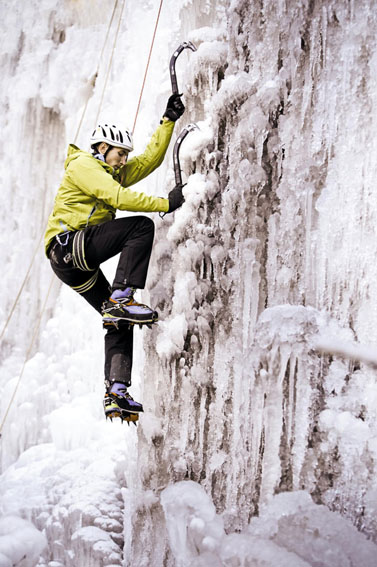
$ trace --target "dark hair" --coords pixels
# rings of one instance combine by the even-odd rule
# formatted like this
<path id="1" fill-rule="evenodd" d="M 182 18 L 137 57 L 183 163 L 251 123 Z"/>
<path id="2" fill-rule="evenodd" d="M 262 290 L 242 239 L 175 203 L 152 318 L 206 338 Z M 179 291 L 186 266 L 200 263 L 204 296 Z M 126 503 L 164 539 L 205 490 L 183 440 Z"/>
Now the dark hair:
<path id="1" fill-rule="evenodd" d="M 114 146 L 112 146 L 106 142 L 98 142 L 95 144 L 91 145 L 91 149 L 93 154 L 96 153 L 100 153 L 98 148 L 101 143 L 105 143 L 109 146 L 108 147 L 104 155 L 105 158 L 107 154 Z"/>

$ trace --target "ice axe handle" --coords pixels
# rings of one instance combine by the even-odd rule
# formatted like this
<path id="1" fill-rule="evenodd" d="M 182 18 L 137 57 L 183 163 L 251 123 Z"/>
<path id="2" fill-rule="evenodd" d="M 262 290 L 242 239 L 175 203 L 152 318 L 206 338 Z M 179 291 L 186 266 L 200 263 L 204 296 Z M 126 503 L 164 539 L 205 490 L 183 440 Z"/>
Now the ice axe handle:
<path id="1" fill-rule="evenodd" d="M 182 184 L 182 176 L 180 163 L 179 156 L 180 147 L 183 141 L 189 133 L 193 130 L 198 129 L 197 125 L 193 123 L 186 126 L 181 132 L 177 138 L 174 146 L 173 153 L 173 159 L 175 179 L 175 184 Z"/>
<path id="2" fill-rule="evenodd" d="M 174 167 L 175 181 L 176 185 L 180 184 L 183 185 L 182 180 L 182 176 L 180 164 L 179 155 L 180 147 L 182 142 L 190 131 L 200 128 L 194 123 L 187 125 L 181 132 L 177 138 L 174 146 L 173 153 L 173 161 Z M 163 219 L 166 213 L 161 213 L 160 211 L 159 216 Z"/>

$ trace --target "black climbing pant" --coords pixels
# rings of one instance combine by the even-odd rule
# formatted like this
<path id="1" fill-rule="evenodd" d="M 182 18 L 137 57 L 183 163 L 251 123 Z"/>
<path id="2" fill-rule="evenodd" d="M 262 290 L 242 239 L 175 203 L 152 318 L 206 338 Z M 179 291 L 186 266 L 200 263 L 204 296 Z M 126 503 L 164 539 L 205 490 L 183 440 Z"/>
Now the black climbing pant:
<path id="1" fill-rule="evenodd" d="M 51 267 L 60 280 L 79 293 L 95 309 L 100 313 L 103 302 L 109 299 L 111 288 L 99 265 L 120 252 L 120 256 L 112 288 L 124 288 L 127 285 L 142 289 L 145 285 L 154 235 L 154 223 L 149 217 L 141 216 L 133 216 L 114 220 L 78 231 L 66 233 L 54 239 L 48 251 Z M 133 328 L 126 325 L 119 325 L 119 329 L 113 326 L 106 327 L 107 331 L 105 337 L 105 379 L 109 378 L 112 358 L 116 354 L 122 354 L 124 363 L 122 367 L 124 376 L 119 376 L 120 381 L 131 382 L 132 357 L 133 345 Z"/>

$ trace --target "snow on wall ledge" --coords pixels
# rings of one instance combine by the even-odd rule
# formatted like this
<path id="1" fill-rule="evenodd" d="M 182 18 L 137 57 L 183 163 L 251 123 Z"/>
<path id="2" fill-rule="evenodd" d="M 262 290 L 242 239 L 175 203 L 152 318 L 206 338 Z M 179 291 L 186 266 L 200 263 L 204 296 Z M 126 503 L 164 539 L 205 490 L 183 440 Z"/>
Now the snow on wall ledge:
<path id="1" fill-rule="evenodd" d="M 222 518 L 217 515 L 213 503 L 200 485 L 190 481 L 184 481 L 168 487 L 161 493 L 161 501 L 168 528 L 169 541 L 175 560 L 176 567 L 220 567 L 226 565 L 249 565 L 255 567 L 306 567 L 314 565 L 341 567 L 345 565 L 372 567 L 375 563 L 376 546 L 360 533 L 346 520 L 336 513 L 331 512 L 324 506 L 315 505 L 308 494 L 302 491 L 280 494 L 274 497 L 270 503 L 262 508 L 258 518 L 253 518 L 247 528 L 240 533 L 225 534 Z"/>

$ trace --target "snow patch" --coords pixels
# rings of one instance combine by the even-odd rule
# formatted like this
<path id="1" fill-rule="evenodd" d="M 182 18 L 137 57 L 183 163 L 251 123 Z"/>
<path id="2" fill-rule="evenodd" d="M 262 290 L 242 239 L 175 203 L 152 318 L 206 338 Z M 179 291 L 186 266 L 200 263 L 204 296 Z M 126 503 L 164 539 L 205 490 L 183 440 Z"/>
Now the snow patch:
<path id="1" fill-rule="evenodd" d="M 0 518 L 0 563 L 1 567 L 12 567 L 16 565 L 20 567 L 32 567 L 37 565 L 39 556 L 48 544 L 45 535 L 35 528 L 33 524 L 19 517 L 13 516 L 4 516 Z"/>

